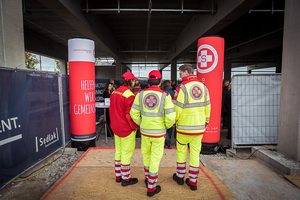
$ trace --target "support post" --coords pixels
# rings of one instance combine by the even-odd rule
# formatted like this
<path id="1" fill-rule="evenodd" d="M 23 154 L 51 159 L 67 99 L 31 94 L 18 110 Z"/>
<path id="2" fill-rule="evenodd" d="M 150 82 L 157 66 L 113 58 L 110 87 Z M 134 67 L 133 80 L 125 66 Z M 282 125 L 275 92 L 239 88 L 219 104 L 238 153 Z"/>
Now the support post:
<path id="1" fill-rule="evenodd" d="M 0 22 L 1 26 L 0 31 L 0 66 L 14 67 L 19 68 L 25 68 L 25 60 L 24 39 L 23 22 L 22 1 L 20 0 L 0 0 Z"/>
<path id="2" fill-rule="evenodd" d="M 300 1 L 296 0 L 286 0 L 285 3 L 284 30 L 283 39 L 282 70 L 281 88 L 280 101 L 279 119 L 278 132 L 278 152 L 284 154 L 289 158 L 297 162 L 300 162 L 300 87 L 298 83 L 299 81 L 300 68 L 299 67 L 300 59 L 299 55 L 300 49 L 300 43 L 296 41 L 300 33 L 300 23 L 299 25 L 300 12 L 298 12 L 300 8 Z"/>

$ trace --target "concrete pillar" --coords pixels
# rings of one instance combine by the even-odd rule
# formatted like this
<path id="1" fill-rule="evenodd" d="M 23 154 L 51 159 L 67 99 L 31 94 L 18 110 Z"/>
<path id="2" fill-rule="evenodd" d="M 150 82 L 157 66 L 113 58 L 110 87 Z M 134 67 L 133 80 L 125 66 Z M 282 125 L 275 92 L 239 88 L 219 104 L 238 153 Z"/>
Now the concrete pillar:
<path id="1" fill-rule="evenodd" d="M 224 80 L 229 80 L 230 82 L 231 78 L 231 64 L 232 64 L 231 60 L 226 60 L 224 66 Z"/>
<path id="2" fill-rule="evenodd" d="M 299 21 L 300 17 L 300 0 L 286 0 L 285 3 L 284 29 L 283 40 L 282 71 L 281 87 L 280 104 L 279 116 L 278 139 L 278 151 L 294 161 L 300 161 L 300 89 L 299 78 L 300 70 L 299 66 L 300 60 L 299 54 L 300 50 L 300 44 L 299 40 L 300 30 L 300 25 Z"/>
<path id="3" fill-rule="evenodd" d="M 121 80 L 122 73 L 122 69 L 121 62 L 122 61 L 118 60 L 116 62 L 116 79 Z"/>
<path id="4" fill-rule="evenodd" d="M 59 60 L 60 62 L 60 74 L 67 74 L 68 73 L 67 66 L 67 62 L 64 60 Z"/>
<path id="5" fill-rule="evenodd" d="M 0 32 L 0 66 L 4 66 L 21 68 L 25 68 L 25 61 L 24 42 L 23 23 L 22 0 L 0 0 L 0 27 L 1 25 Z"/>
<path id="6" fill-rule="evenodd" d="M 175 80 L 177 83 L 177 60 L 172 60 L 171 63 L 171 80 Z"/>
<path id="7" fill-rule="evenodd" d="M 121 69 L 122 68 L 121 74 L 125 74 L 123 73 L 128 72 L 130 71 L 131 73 L 131 69 L 126 66 L 127 65 L 122 65 Z"/>

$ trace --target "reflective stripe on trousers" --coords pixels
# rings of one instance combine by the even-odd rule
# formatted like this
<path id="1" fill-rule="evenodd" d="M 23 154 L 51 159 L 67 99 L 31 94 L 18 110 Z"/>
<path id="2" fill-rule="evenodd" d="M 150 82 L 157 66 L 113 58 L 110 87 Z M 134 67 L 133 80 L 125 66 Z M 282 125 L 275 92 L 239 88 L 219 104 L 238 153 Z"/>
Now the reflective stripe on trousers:
<path id="1" fill-rule="evenodd" d="M 176 172 L 177 177 L 178 177 L 183 179 L 185 175 L 186 171 L 186 163 L 177 163 L 177 167 Z"/>
<path id="2" fill-rule="evenodd" d="M 149 175 L 149 167 L 144 166 L 145 178 L 145 180 L 147 180 Z"/>
<path id="3" fill-rule="evenodd" d="M 189 181 L 192 186 L 196 186 L 197 184 L 197 180 L 199 173 L 199 167 L 195 167 L 189 166 Z"/>
<path id="4" fill-rule="evenodd" d="M 148 185 L 148 192 L 152 192 L 156 189 L 156 185 L 158 177 L 158 172 L 154 173 L 149 172 L 148 181 L 147 179 Z"/>
<path id="5" fill-rule="evenodd" d="M 130 165 L 121 165 L 121 169 L 122 179 L 126 181 L 129 181 L 131 178 L 130 169 Z"/>
<path id="6" fill-rule="evenodd" d="M 120 179 L 121 177 L 121 162 L 119 160 L 115 160 L 115 171 L 116 179 Z"/>

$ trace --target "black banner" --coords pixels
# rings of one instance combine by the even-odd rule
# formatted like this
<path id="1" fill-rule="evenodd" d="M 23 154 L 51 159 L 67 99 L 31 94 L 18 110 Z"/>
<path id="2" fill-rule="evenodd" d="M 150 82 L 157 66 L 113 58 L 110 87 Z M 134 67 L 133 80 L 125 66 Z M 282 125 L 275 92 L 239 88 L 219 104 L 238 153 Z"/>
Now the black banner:
<path id="1" fill-rule="evenodd" d="M 24 171 L 62 146 L 62 139 L 60 117 L 58 83 L 58 74 L 32 71 L 20 71 L 0 69 L 0 158 L 0 189 L 8 182 Z"/>
<path id="2" fill-rule="evenodd" d="M 70 109 L 69 92 L 69 76 L 67 75 L 61 75 L 62 87 L 63 106 L 63 108 L 64 123 L 65 139 L 65 143 L 67 144 L 71 139 L 70 122 Z"/>

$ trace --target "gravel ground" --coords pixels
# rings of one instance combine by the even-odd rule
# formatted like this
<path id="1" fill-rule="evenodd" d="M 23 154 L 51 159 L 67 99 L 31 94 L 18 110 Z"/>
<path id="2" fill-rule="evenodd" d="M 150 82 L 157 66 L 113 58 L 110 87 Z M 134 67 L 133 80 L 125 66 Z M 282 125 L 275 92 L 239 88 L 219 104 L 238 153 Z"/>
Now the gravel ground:
<path id="1" fill-rule="evenodd" d="M 72 153 L 66 154 L 67 152 L 62 155 L 62 151 L 58 151 L 55 155 L 54 159 L 50 162 L 40 174 L 29 179 L 19 182 L 13 182 L 7 185 L 7 186 L 0 190 L 0 199 L 19 200 L 25 200 L 29 199 L 34 200 L 40 199 L 60 177 L 67 172 L 67 170 L 85 153 L 82 151 L 76 151 Z M 98 126 L 96 131 L 97 135 L 96 144 L 97 147 L 114 147 L 114 142 L 113 137 L 107 137 L 107 145 L 106 142 L 105 133 L 103 123 L 100 117 L 100 122 Z M 230 160 L 239 158 L 233 157 L 228 157 L 223 153 L 216 153 L 218 154 L 206 155 L 200 154 L 201 163 L 205 165 L 205 160 L 211 160 L 220 159 L 218 160 L 226 159 Z M 53 156 L 50 157 L 31 169 L 19 177 L 24 177 L 28 176 L 34 171 L 44 166 L 51 160 Z M 219 144 L 230 145 L 230 140 L 226 139 L 227 129 L 221 129 L 221 138 Z M 241 157 L 247 157 L 251 154 L 249 149 L 238 149 L 237 154 Z M 136 147 L 141 147 L 141 139 L 136 137 Z M 171 140 L 173 146 L 175 146 L 175 139 L 173 134 Z M 31 175 L 32 176 L 40 172 L 43 169 L 41 169 Z M 69 143 L 66 148 L 70 147 Z"/>

